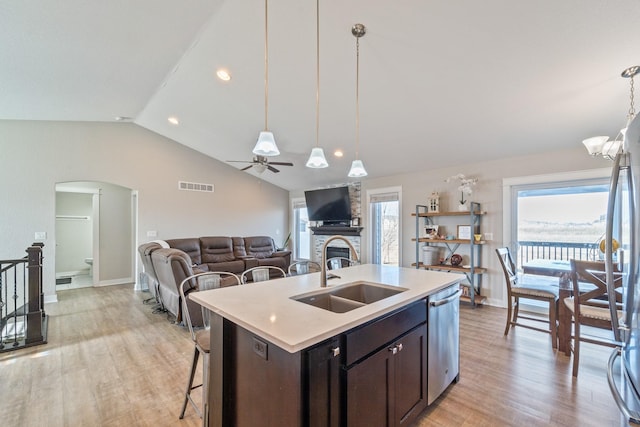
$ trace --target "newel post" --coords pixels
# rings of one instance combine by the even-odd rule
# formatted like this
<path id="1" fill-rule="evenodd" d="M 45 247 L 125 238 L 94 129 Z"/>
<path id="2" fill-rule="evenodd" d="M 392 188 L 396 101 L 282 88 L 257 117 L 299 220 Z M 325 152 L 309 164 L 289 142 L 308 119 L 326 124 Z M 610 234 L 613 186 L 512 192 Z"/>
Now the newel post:
<path id="1" fill-rule="evenodd" d="M 43 341 L 43 332 L 42 328 L 45 315 L 43 308 L 44 307 L 42 283 L 42 247 L 45 246 L 41 243 L 33 243 L 30 247 L 26 249 L 28 262 L 28 300 L 27 329 L 26 344 Z"/>

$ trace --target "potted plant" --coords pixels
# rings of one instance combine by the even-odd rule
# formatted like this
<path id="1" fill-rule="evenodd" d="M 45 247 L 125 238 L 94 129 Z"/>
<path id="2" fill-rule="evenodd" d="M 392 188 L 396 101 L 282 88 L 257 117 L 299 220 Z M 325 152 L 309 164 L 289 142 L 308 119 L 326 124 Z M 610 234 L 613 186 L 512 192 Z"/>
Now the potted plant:
<path id="1" fill-rule="evenodd" d="M 458 205 L 457 207 L 459 211 L 464 211 L 469 210 L 467 203 L 469 200 L 469 198 L 473 191 L 472 186 L 476 185 L 479 179 L 475 178 L 468 178 L 463 174 L 458 174 L 445 179 L 445 182 L 449 182 L 453 180 L 458 180 L 459 182 L 458 190 L 460 191 L 460 198 L 458 201 Z"/>
<path id="2" fill-rule="evenodd" d="M 291 233 L 290 231 L 288 235 L 280 247 L 277 248 L 277 251 L 285 251 L 289 243 L 291 235 Z"/>

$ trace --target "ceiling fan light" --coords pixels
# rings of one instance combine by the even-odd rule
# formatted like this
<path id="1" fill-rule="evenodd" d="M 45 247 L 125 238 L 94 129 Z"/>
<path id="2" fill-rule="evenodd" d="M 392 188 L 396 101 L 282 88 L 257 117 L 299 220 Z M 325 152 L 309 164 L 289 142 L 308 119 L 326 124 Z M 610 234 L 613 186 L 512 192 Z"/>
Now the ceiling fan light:
<path id="1" fill-rule="evenodd" d="M 354 160 L 352 163 L 351 168 L 348 174 L 348 177 L 355 178 L 357 178 L 367 176 L 367 173 L 361 160 Z"/>
<path id="2" fill-rule="evenodd" d="M 324 154 L 323 149 L 318 147 L 312 149 L 310 156 L 306 164 L 306 167 L 313 168 L 325 168 L 329 166 Z"/>
<path id="3" fill-rule="evenodd" d="M 264 156 L 276 156 L 280 154 L 277 146 L 272 132 L 268 131 L 261 131 L 258 139 L 253 151 L 254 154 Z"/>
<path id="4" fill-rule="evenodd" d="M 267 165 L 265 164 L 257 164 L 253 166 L 255 170 L 258 174 L 262 174 L 267 168 Z"/>
<path id="5" fill-rule="evenodd" d="M 603 146 L 609 138 L 608 136 L 595 136 L 582 141 L 591 156 L 595 156 L 602 153 Z"/>

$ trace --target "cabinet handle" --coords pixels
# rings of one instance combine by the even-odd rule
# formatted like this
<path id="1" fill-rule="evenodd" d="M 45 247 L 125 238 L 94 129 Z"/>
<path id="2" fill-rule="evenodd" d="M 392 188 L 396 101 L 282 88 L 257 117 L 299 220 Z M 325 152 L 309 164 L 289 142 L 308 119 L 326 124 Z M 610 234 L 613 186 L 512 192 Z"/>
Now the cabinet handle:
<path id="1" fill-rule="evenodd" d="M 393 355 L 397 354 L 398 350 L 397 346 L 393 346 L 395 347 L 390 347 L 388 350 L 392 352 Z"/>
<path id="2" fill-rule="evenodd" d="M 403 345 L 404 344 L 400 343 L 396 346 L 398 347 L 398 352 L 403 350 Z"/>
<path id="3" fill-rule="evenodd" d="M 334 357 L 338 357 L 336 356 L 340 355 L 340 348 L 338 347 L 336 347 L 331 349 L 332 355 Z"/>

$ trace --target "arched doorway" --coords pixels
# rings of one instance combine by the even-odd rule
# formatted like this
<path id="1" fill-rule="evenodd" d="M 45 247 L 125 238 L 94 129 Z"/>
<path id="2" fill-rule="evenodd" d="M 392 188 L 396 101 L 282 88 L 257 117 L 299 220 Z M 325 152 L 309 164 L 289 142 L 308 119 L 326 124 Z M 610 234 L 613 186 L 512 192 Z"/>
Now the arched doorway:
<path id="1" fill-rule="evenodd" d="M 137 204 L 137 193 L 132 189 L 105 182 L 77 181 L 56 184 L 56 260 L 56 291 L 88 286 L 100 286 L 135 282 L 136 265 L 135 260 Z"/>

